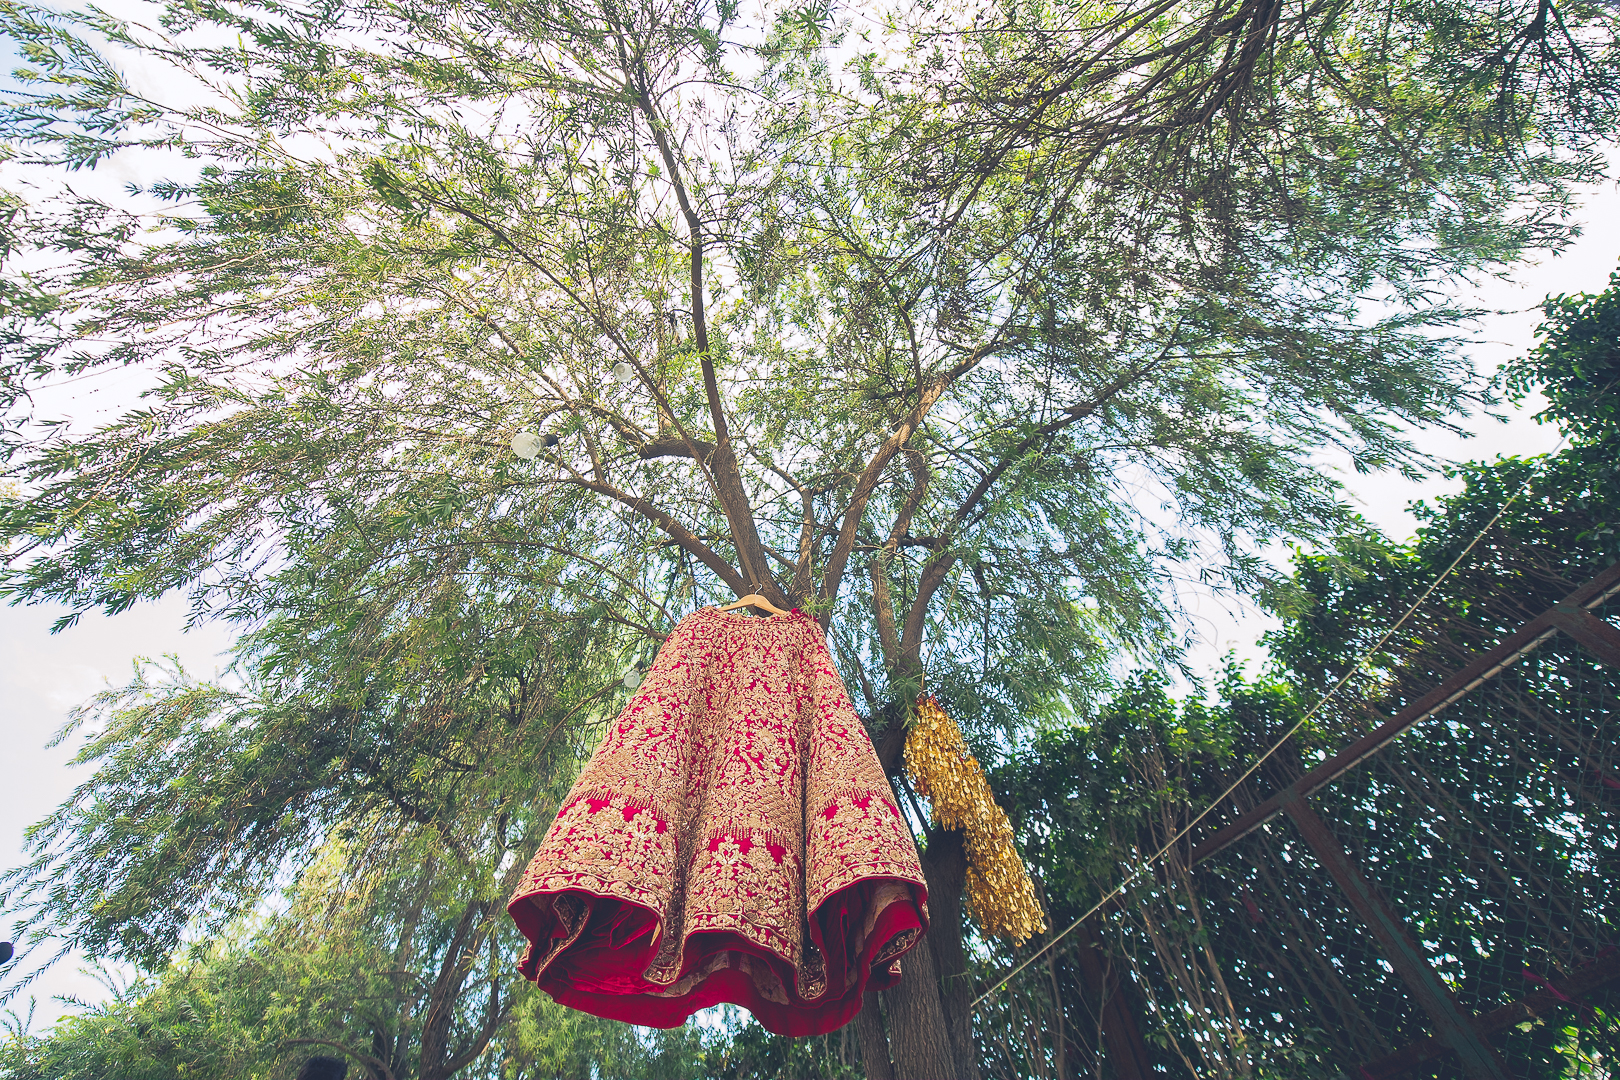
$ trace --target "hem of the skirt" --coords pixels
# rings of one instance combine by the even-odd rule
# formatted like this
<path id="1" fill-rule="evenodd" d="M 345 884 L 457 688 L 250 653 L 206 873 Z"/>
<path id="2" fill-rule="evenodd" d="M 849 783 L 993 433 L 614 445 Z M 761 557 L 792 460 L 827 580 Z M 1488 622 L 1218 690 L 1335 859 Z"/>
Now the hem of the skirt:
<path id="1" fill-rule="evenodd" d="M 723 961 L 684 994 L 675 995 L 638 977 L 646 968 L 641 964 L 623 993 L 579 988 L 568 969 L 566 955 L 578 945 L 588 922 L 619 919 L 613 908 L 597 913 L 595 905 L 607 901 L 628 914 L 630 908 L 653 920 L 652 940 L 637 948 L 650 964 L 653 946 L 663 929 L 655 911 L 634 902 L 581 890 L 545 891 L 514 897 L 507 908 L 529 943 L 518 970 L 563 1005 L 602 1017 L 652 1027 L 676 1027 L 699 1010 L 718 1004 L 733 1004 L 749 1009 L 769 1032 L 796 1037 L 828 1033 L 846 1025 L 860 1009 L 864 991 L 887 989 L 899 980 L 899 961 L 926 933 L 926 887 L 908 878 L 865 878 L 827 897 L 812 916 L 809 944 L 822 950 L 830 982 L 812 999 L 799 996 L 801 971 L 777 953 L 730 932 L 702 931 L 687 935 L 682 944 L 682 972 L 668 985 L 675 985 L 701 967 Z M 865 885 L 870 890 L 889 883 L 905 886 L 906 899 L 887 904 L 871 927 L 853 964 L 826 953 L 845 944 L 822 941 L 822 909 Z M 589 906 L 559 948 L 552 930 L 558 917 L 534 902 L 575 891 Z M 730 959 L 734 956 L 768 964 L 789 998 L 779 1002 L 762 995 L 754 975 Z M 711 946 L 694 952 L 690 946 L 707 937 Z"/>

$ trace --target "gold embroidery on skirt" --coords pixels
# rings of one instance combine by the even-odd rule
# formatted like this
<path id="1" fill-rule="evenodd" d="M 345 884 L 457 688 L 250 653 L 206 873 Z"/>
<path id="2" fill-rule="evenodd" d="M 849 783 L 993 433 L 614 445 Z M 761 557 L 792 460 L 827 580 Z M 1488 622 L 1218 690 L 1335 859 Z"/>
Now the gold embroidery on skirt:
<path id="1" fill-rule="evenodd" d="M 642 906 L 653 913 L 652 960 L 641 974 L 659 996 L 680 996 L 722 966 L 748 973 L 764 999 L 786 1003 L 792 994 L 769 964 L 741 950 L 722 953 L 682 976 L 680 970 L 687 940 L 695 932 L 730 931 L 793 967 L 800 1001 L 826 994 L 826 959 L 810 944 L 806 921 L 828 897 L 858 882 L 877 879 L 855 943 L 864 944 L 884 907 L 912 901 L 926 888 L 913 842 L 868 738 L 813 621 L 800 617 L 756 621 L 703 609 L 682 621 L 578 778 L 513 895 L 540 904 L 571 889 Z M 567 946 L 551 945 L 546 964 Z"/>

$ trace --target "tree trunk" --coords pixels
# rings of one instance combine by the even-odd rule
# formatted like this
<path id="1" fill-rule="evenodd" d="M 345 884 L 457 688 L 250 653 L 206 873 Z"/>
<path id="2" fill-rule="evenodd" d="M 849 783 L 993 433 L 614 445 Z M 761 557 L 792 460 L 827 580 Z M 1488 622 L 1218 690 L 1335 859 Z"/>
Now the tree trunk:
<path id="1" fill-rule="evenodd" d="M 972 1011 L 973 988 L 963 944 L 962 898 L 965 885 L 966 860 L 962 834 L 959 830 L 930 829 L 926 836 L 926 847 L 920 856 L 928 886 L 931 924 L 926 940 L 932 949 L 939 978 L 941 1003 L 959 1080 L 979 1080 Z"/>
<path id="2" fill-rule="evenodd" d="M 888 1041 L 896 1080 L 958 1080 L 951 1040 L 945 1021 L 933 948 L 912 948 L 901 960 L 903 976 L 899 984 L 883 993 L 889 1037 Z"/>
<path id="3" fill-rule="evenodd" d="M 465 989 L 467 977 L 477 954 L 487 937 L 490 924 L 487 918 L 492 901 L 475 899 L 467 904 L 453 932 L 440 965 L 440 970 L 430 992 L 422 1027 L 419 1059 L 421 1080 L 447 1080 L 462 1064 L 452 1061 L 457 1051 L 450 1045 L 455 1006 Z"/>
<path id="4" fill-rule="evenodd" d="M 929 893 L 930 926 L 922 947 L 914 948 L 902 958 L 903 981 L 884 994 L 889 1053 L 896 1080 L 980 1080 L 971 1017 L 972 986 L 966 970 L 961 903 L 965 879 L 965 857 L 960 832 L 935 829 L 925 834 L 925 846 L 919 853 Z M 892 713 L 873 746 L 886 773 L 892 777 L 900 773 L 905 731 L 903 717 Z"/>
<path id="5" fill-rule="evenodd" d="M 895 1075 L 889 1054 L 889 1046 L 880 1015 L 879 994 L 870 991 L 864 994 L 862 1008 L 853 1021 L 859 1042 L 862 1063 L 867 1080 L 894 1080 Z"/>
<path id="6" fill-rule="evenodd" d="M 1122 1080 L 1147 1080 L 1153 1073 L 1153 1064 L 1130 1009 L 1118 974 L 1102 950 L 1100 941 L 1091 923 L 1087 921 L 1080 924 L 1077 944 L 1072 953 L 1091 994 L 1098 1002 L 1103 1040 L 1099 1055 L 1104 1053 L 1114 1075 Z"/>

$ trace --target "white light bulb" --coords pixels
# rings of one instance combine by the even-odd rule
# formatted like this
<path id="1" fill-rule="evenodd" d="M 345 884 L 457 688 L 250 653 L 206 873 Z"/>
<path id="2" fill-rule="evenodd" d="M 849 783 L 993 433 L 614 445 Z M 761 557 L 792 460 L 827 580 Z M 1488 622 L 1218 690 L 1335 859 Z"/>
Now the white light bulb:
<path id="1" fill-rule="evenodd" d="M 631 667 L 624 675 L 622 681 L 625 688 L 633 691 L 638 688 L 642 680 L 641 674 L 638 669 Z"/>
<path id="2" fill-rule="evenodd" d="M 511 440 L 510 445 L 513 452 L 516 456 L 524 460 L 531 460 L 539 454 L 541 446 L 541 438 L 533 432 L 523 431 L 515 435 Z"/>
<path id="3" fill-rule="evenodd" d="M 622 385 L 628 384 L 634 380 L 636 373 L 634 366 L 626 361 L 620 361 L 613 366 L 612 375 L 615 381 Z"/>

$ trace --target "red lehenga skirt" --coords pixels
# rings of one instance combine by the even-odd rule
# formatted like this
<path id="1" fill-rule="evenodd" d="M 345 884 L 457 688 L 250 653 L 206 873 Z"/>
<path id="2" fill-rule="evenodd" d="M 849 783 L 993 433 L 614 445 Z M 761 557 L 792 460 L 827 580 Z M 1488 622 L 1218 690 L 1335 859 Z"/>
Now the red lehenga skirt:
<path id="1" fill-rule="evenodd" d="M 759 619 L 702 608 L 683 620 L 662 647 L 649 674 L 577 779 L 507 907 L 530 944 L 519 969 L 560 1003 L 599 1016 L 650 1026 L 675 1027 L 697 1010 L 723 1002 L 747 1007 L 771 1032 L 799 1037 L 841 1028 L 859 1011 L 863 991 L 891 987 L 900 977 L 899 957 L 918 941 L 927 924 L 926 889 L 913 840 L 815 622 L 801 613 Z"/>

